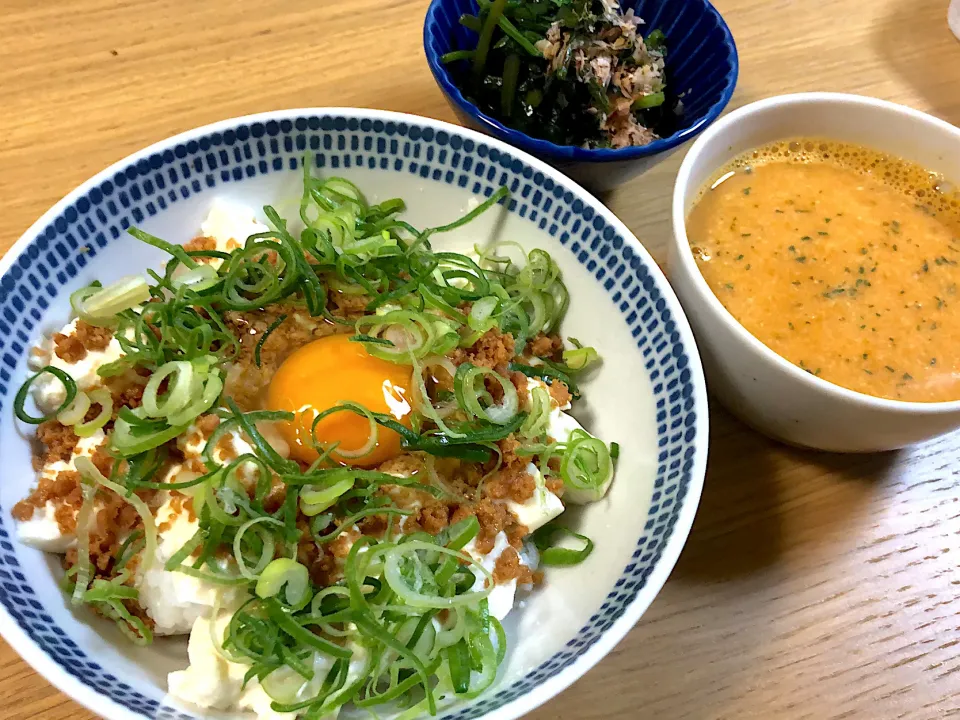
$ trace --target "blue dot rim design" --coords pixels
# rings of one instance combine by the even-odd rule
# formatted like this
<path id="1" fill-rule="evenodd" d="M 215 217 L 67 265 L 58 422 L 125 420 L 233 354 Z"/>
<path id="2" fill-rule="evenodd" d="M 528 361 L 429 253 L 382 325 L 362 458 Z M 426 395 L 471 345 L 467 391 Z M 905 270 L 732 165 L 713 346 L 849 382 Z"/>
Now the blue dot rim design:
<path id="1" fill-rule="evenodd" d="M 456 186 L 486 197 L 505 184 L 513 191 L 506 208 L 558 239 L 604 288 L 636 342 L 653 389 L 657 412 L 658 454 L 653 501 L 632 558 L 599 609 L 566 647 L 522 678 L 468 705 L 451 707 L 439 720 L 507 719 L 519 717 L 567 687 L 603 657 L 629 631 L 666 581 L 689 531 L 699 499 L 706 464 L 707 404 L 703 374 L 692 333 L 674 294 L 649 254 L 610 212 L 570 180 L 538 160 L 484 135 L 438 121 L 383 111 L 332 108 L 287 110 L 232 119 L 193 130 L 156 144 L 111 166 L 65 197 L 38 220 L 0 262 L 0 413 L 8 412 L 12 381 L 50 303 L 65 283 L 132 224 L 194 194 L 271 172 L 297 170 L 305 152 L 322 169 L 361 167 L 411 175 Z M 112 719 L 193 720 L 198 717 L 168 705 L 159 687 L 134 687 L 120 676 L 123 668 L 105 668 L 73 642 L 68 631 L 56 625 L 22 574 L 11 532 L 0 513 L 0 630 L 9 643 L 49 681 L 92 710 Z"/>
<path id="2" fill-rule="evenodd" d="M 505 125 L 468 100 L 452 78 L 449 69 L 440 59 L 443 54 L 459 48 L 453 41 L 453 35 L 463 33 L 462 28 L 456 29 L 457 19 L 462 12 L 477 13 L 477 0 L 432 0 L 426 14 L 423 33 L 424 51 L 433 76 L 447 98 L 459 112 L 474 119 L 487 133 L 537 156 L 559 162 L 618 162 L 651 156 L 669 151 L 694 138 L 719 117 L 733 96 L 739 73 L 739 58 L 733 35 L 720 14 L 707 0 L 627 0 L 620 3 L 623 8 L 636 6 L 638 15 L 648 21 L 645 27 L 653 29 L 664 11 L 677 13 L 667 31 L 668 42 L 676 46 L 680 32 L 708 31 L 704 37 L 690 40 L 697 53 L 707 55 L 709 60 L 720 64 L 724 72 L 723 81 L 711 88 L 712 93 L 704 108 L 678 131 L 671 135 L 643 146 L 614 149 L 605 148 L 593 149 L 556 144 L 544 139 L 535 138 Z M 670 82 L 669 72 L 676 65 L 686 65 L 682 56 L 675 63 L 668 51 L 667 62 L 668 86 Z M 696 98 L 696 79 L 687 84 L 686 99 Z M 656 5 L 647 12 L 647 5 Z"/>

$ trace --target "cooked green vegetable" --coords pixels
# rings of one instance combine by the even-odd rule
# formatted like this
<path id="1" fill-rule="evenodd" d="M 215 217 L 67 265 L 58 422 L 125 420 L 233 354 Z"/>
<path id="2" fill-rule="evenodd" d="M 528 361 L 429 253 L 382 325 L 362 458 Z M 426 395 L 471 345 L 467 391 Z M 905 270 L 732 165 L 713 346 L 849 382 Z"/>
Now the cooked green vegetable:
<path id="1" fill-rule="evenodd" d="M 672 127 L 682 109 L 681 102 L 667 98 L 665 70 L 666 38 L 661 30 L 653 30 L 644 41 L 639 32 L 640 20 L 631 9 L 621 13 L 616 0 L 479 0 L 479 15 L 462 15 L 460 24 L 478 34 L 475 47 L 455 50 L 443 56 L 441 61 L 454 64 L 453 72 L 464 93 L 486 113 L 523 132 L 563 145 L 618 148 L 645 144 L 673 131 Z"/>

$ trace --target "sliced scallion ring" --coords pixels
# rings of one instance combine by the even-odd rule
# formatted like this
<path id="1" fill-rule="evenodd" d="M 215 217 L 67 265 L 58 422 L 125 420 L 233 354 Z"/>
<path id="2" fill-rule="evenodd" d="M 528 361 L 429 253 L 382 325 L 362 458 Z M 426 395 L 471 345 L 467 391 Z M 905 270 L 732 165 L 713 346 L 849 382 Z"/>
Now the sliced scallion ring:
<path id="1" fill-rule="evenodd" d="M 592 541 L 587 537 L 558 524 L 548 523 L 533 533 L 531 539 L 539 551 L 541 564 L 545 566 L 563 567 L 577 565 L 584 561 L 592 552 L 594 545 Z M 554 543 L 557 536 L 570 537 L 582 544 L 580 548 L 576 549 L 560 547 Z"/>
<path id="2" fill-rule="evenodd" d="M 57 413 L 56 417 L 57 421 L 64 425 L 69 426 L 74 425 L 82 420 L 88 411 L 91 405 L 90 397 L 85 393 L 79 390 L 69 406 Z"/>
<path id="3" fill-rule="evenodd" d="M 71 303 L 80 318 L 91 324 L 98 325 L 114 323 L 118 314 L 138 306 L 150 299 L 150 290 L 146 279 L 141 276 L 127 276 L 103 288 L 98 288 L 93 292 L 87 292 L 92 288 L 86 288 L 71 296 Z"/>
<path id="4" fill-rule="evenodd" d="M 519 398 L 515 387 L 511 381 L 489 368 L 475 366 L 469 363 L 462 363 L 457 371 L 454 381 L 455 392 L 459 405 L 476 417 L 500 425 L 505 425 L 514 420 L 519 410 Z M 484 382 L 488 377 L 499 385 L 502 393 L 501 402 L 494 404 L 486 389 Z M 481 402 L 482 397 L 488 400 L 486 406 Z"/>
<path id="5" fill-rule="evenodd" d="M 86 422 L 79 422 L 74 425 L 74 432 L 80 437 L 90 437 L 98 430 L 104 427 L 111 418 L 113 413 L 113 399 L 110 391 L 106 388 L 101 387 L 91 391 L 87 394 L 92 405 L 94 403 L 99 405 L 101 409 L 99 413 L 92 419 Z"/>
<path id="6" fill-rule="evenodd" d="M 17 418 L 25 423 L 38 425 L 54 417 L 59 413 L 69 407 L 74 400 L 78 392 L 77 384 L 67 372 L 53 366 L 48 365 L 26 380 L 17 392 L 14 401 L 14 412 Z M 65 398 L 56 410 L 47 415 L 37 417 L 29 414 L 24 408 L 31 386 L 44 374 L 54 375 L 63 384 L 65 391 Z"/>

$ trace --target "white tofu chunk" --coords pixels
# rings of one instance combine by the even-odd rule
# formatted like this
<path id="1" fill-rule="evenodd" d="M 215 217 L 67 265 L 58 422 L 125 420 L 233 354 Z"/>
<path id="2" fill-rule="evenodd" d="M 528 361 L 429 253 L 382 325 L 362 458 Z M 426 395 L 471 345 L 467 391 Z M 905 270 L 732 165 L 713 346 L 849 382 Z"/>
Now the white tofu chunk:
<path id="1" fill-rule="evenodd" d="M 203 236 L 213 238 L 216 242 L 216 250 L 223 252 L 229 252 L 244 245 L 251 235 L 266 232 L 270 229 L 255 217 L 255 212 L 248 207 L 219 198 L 213 201 L 207 217 L 201 225 L 201 232 Z M 219 265 L 219 260 L 214 262 Z"/>
<path id="2" fill-rule="evenodd" d="M 28 520 L 17 522 L 17 534 L 20 541 L 24 544 L 45 552 L 62 554 L 75 545 L 76 537 L 74 533 L 62 534 L 59 524 L 55 518 L 56 505 L 49 500 L 42 509 L 35 509 L 32 517 Z"/>
<path id="3" fill-rule="evenodd" d="M 240 696 L 243 677 L 247 669 L 244 665 L 230 662 L 221 655 L 214 643 L 214 636 L 221 640 L 232 616 L 228 613 L 222 613 L 215 621 L 204 617 L 197 618 L 191 630 L 188 645 L 189 667 L 184 670 L 168 674 L 168 686 L 170 693 L 180 699 L 200 707 L 224 710 L 234 706 Z"/>
<path id="4" fill-rule="evenodd" d="M 564 505 L 560 498 L 543 486 L 543 478 L 539 469 L 531 462 L 527 467 L 527 471 L 534 479 L 537 486 L 532 497 L 524 503 L 518 503 L 514 501 L 508 501 L 506 505 L 519 521 L 523 525 L 532 533 L 561 514 L 564 510 Z"/>
<path id="5" fill-rule="evenodd" d="M 275 711 L 270 707 L 274 701 L 258 680 L 253 679 L 242 689 L 243 678 L 250 666 L 228 660 L 218 650 L 215 643 L 222 638 L 233 615 L 224 611 L 214 622 L 207 618 L 198 618 L 191 632 L 188 647 L 189 666 L 184 670 L 168 674 L 168 691 L 177 698 L 202 708 L 230 711 L 251 711 L 260 720 L 295 720 L 297 713 L 284 713 Z M 263 681 L 269 683 L 271 677 L 282 686 L 291 681 L 290 698 L 283 698 L 293 703 L 316 695 L 334 662 L 329 658 L 317 652 L 312 663 L 314 679 L 306 682 L 287 667 L 275 671 L 280 677 L 269 676 Z M 356 643 L 350 643 L 353 656 L 349 664 L 345 686 L 349 686 L 366 672 L 366 650 Z M 324 716 L 323 720 L 336 720 L 339 710 Z"/>
<path id="6" fill-rule="evenodd" d="M 496 585 L 491 591 L 487 598 L 489 611 L 492 616 L 502 621 L 514 607 L 517 584 L 515 579 L 508 582 Z M 475 541 L 471 541 L 462 550 L 471 556 L 492 574 L 495 568 L 497 560 L 510 545 L 509 541 L 505 533 L 502 531 L 496 535 L 494 547 L 486 556 L 478 552 Z M 486 587 L 487 579 L 486 575 L 478 571 L 474 571 L 477 578 L 472 590 L 479 591 Z M 534 569 L 529 563 L 529 555 L 521 552 L 521 562 Z"/>
<path id="7" fill-rule="evenodd" d="M 76 536 L 74 532 L 63 533 L 55 517 L 58 504 L 49 500 L 42 509 L 35 509 L 32 517 L 28 520 L 17 522 L 17 534 L 20 542 L 45 552 L 64 553 L 76 544 Z M 104 441 L 106 435 L 98 429 L 94 434 L 87 438 L 81 438 L 68 461 L 57 461 L 48 463 L 40 470 L 39 478 L 54 480 L 62 471 L 76 471 L 76 459 L 81 456 L 90 457 Z"/>
<path id="8" fill-rule="evenodd" d="M 124 354 L 118 340 L 114 336 L 104 350 L 88 351 L 84 358 L 72 364 L 56 355 L 52 335 L 43 339 L 31 355 L 29 363 L 31 369 L 36 371 L 48 365 L 64 371 L 72 377 L 81 391 L 87 391 L 102 385 L 102 380 L 97 372 L 102 366 L 120 359 Z M 66 399 L 66 391 L 61 381 L 49 373 L 45 373 L 31 386 L 31 393 L 39 409 L 44 413 L 54 412 Z M 69 336 L 75 333 L 77 319 L 74 319 L 60 330 L 60 334 Z"/>
<path id="9" fill-rule="evenodd" d="M 605 480 L 596 489 L 586 490 L 565 486 L 563 497 L 564 503 L 581 505 L 599 501 L 605 496 L 612 482 L 614 473 L 613 463 Z M 558 409 L 554 409 L 551 413 L 547 434 L 561 442 L 567 441 L 574 430 L 580 430 L 586 432 L 576 419 Z"/>
<path id="10" fill-rule="evenodd" d="M 245 593 L 240 588 L 216 584 L 181 572 L 164 570 L 164 565 L 177 551 L 193 537 L 200 525 L 196 518 L 191 519 L 190 514 L 184 509 L 177 510 L 169 498 L 157 511 L 155 517 L 157 526 L 165 528 L 158 533 L 158 542 L 154 562 L 138 579 L 139 603 L 156 624 L 154 631 L 156 635 L 176 635 L 190 633 L 199 618 L 209 615 L 212 609 L 217 605 L 225 609 L 233 609 L 241 602 Z M 177 471 L 175 467 L 169 478 Z"/>

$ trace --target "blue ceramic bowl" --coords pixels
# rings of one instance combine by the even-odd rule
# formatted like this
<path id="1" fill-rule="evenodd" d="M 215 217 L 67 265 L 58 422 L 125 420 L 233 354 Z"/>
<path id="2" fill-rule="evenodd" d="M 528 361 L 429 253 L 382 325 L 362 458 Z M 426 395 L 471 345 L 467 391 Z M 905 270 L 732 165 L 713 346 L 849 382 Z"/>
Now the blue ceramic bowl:
<path id="1" fill-rule="evenodd" d="M 572 299 L 562 333 L 600 346 L 604 361 L 581 385 L 584 397 L 575 414 L 598 436 L 621 443 L 616 478 L 606 499 L 572 512 L 576 527 L 595 541 L 595 550 L 581 567 L 550 569 L 546 584 L 506 619 L 510 647 L 498 683 L 474 702 L 444 708 L 435 720 L 514 720 L 563 690 L 602 658 L 631 629 L 659 591 L 679 555 L 696 510 L 705 471 L 708 441 L 707 397 L 698 352 L 683 311 L 655 262 L 628 229 L 601 203 L 551 167 L 495 139 L 439 121 L 374 110 L 312 108 L 284 110 L 225 121 L 186 132 L 131 155 L 82 184 L 42 216 L 0 261 L 0 635 L 47 679 L 107 720 L 235 720 L 231 716 L 181 705 L 165 695 L 167 673 L 187 666 L 183 639 L 160 638 L 149 648 L 133 647 L 112 624 L 68 603 L 58 588 L 60 561 L 19 543 L 10 509 L 35 482 L 29 430 L 16 422 L 10 407 L 27 373 L 28 350 L 45 333 L 63 327 L 70 314 L 69 294 L 97 278 L 105 283 L 163 262 L 163 252 L 132 240 L 124 231 L 132 225 L 176 243 L 192 238 L 217 197 L 256 209 L 269 202 L 289 217 L 297 215 L 305 156 L 322 176 L 338 175 L 357 182 L 369 198 L 404 197 L 409 205 L 403 217 L 417 227 L 444 225 L 504 185 L 512 192 L 499 208 L 434 242 L 462 251 L 498 238 L 548 250 L 559 265 Z"/>
<path id="2" fill-rule="evenodd" d="M 737 51 L 731 32 L 717 10 L 707 0 L 620 0 L 623 11 L 632 8 L 645 22 L 645 33 L 659 28 L 666 35 L 668 52 L 666 67 L 668 92 L 682 93 L 684 112 L 676 132 L 645 146 L 617 149 L 587 149 L 577 146 L 563 146 L 511 129 L 482 111 L 461 92 L 450 72 L 456 69 L 441 62 L 441 56 L 454 50 L 476 47 L 477 34 L 458 24 L 461 14 L 478 14 L 477 0 L 432 0 L 426 15 L 424 30 L 425 53 L 433 75 L 461 122 L 522 149 L 544 160 L 593 190 L 608 190 L 645 171 L 668 156 L 685 142 L 693 138 L 718 118 L 732 97 L 738 76 L 739 65 Z"/>

